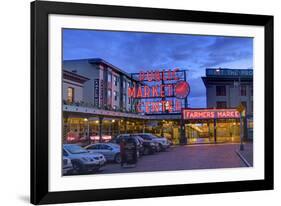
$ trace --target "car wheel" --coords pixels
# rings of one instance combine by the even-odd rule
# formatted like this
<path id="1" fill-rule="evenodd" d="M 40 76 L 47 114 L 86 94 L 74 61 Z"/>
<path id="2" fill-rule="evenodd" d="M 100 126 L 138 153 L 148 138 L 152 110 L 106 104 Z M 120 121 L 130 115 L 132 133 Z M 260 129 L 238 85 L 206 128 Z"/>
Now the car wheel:
<path id="1" fill-rule="evenodd" d="M 148 155 L 150 153 L 148 148 L 145 148 L 144 151 L 144 155 Z"/>
<path id="2" fill-rule="evenodd" d="M 161 144 L 159 144 L 160 150 L 160 151 L 164 151 L 163 145 Z"/>
<path id="3" fill-rule="evenodd" d="M 121 162 L 121 156 L 119 152 L 118 154 L 116 154 L 114 159 L 116 163 L 120 164 Z"/>
<path id="4" fill-rule="evenodd" d="M 72 163 L 73 167 L 73 173 L 76 174 L 80 174 L 84 172 L 81 164 L 77 162 L 74 162 Z"/>

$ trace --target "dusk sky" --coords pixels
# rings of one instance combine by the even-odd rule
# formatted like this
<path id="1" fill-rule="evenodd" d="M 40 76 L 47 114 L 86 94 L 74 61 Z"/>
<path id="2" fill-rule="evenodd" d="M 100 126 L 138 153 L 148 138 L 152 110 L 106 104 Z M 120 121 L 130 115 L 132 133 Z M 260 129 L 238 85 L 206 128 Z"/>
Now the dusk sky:
<path id="1" fill-rule="evenodd" d="M 87 30 L 77 30 L 65 29 L 63 32 L 63 60 L 87 58 L 101 58 L 110 63 L 127 72 L 138 72 L 141 70 L 154 70 L 174 68 L 177 67 L 181 69 L 189 69 L 187 78 L 191 88 L 191 92 L 188 99 L 190 107 L 206 107 L 205 88 L 201 78 L 205 73 L 205 68 L 215 68 L 248 69 L 253 67 L 253 38 L 248 38 L 190 35 L 145 33 L 141 32 L 115 32 Z"/>

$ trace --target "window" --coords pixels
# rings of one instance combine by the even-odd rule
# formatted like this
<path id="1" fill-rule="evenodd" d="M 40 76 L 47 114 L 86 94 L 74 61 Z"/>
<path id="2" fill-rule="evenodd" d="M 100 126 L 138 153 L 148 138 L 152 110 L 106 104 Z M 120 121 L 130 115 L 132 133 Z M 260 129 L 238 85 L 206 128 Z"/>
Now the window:
<path id="1" fill-rule="evenodd" d="M 126 95 L 123 95 L 123 103 L 125 106 L 126 102 Z"/>
<path id="2" fill-rule="evenodd" d="M 68 156 L 68 154 L 64 149 L 63 152 L 63 156 Z"/>
<path id="3" fill-rule="evenodd" d="M 113 79 L 115 86 L 119 86 L 118 85 L 119 80 L 117 76 L 113 76 Z"/>
<path id="4" fill-rule="evenodd" d="M 70 87 L 68 87 L 67 92 L 67 101 L 71 103 L 74 102 L 74 88 Z"/>
<path id="5" fill-rule="evenodd" d="M 115 90 L 114 92 L 114 99 L 116 102 L 118 98 L 118 94 Z"/>
<path id="6" fill-rule="evenodd" d="M 250 104 L 250 110 L 252 114 L 253 112 L 253 101 L 251 101 Z"/>
<path id="7" fill-rule="evenodd" d="M 108 82 L 112 82 L 112 75 L 109 71 L 108 74 Z"/>
<path id="8" fill-rule="evenodd" d="M 108 91 L 108 96 L 107 94 L 108 100 L 108 104 L 111 105 L 112 94 L 110 88 Z"/>
<path id="9" fill-rule="evenodd" d="M 253 96 L 253 86 L 251 86 L 251 96 Z"/>
<path id="10" fill-rule="evenodd" d="M 226 87 L 224 86 L 216 86 L 216 96 L 226 96 Z"/>
<path id="11" fill-rule="evenodd" d="M 246 96 L 246 85 L 241 85 L 240 88 L 240 96 Z"/>
<path id="12" fill-rule="evenodd" d="M 217 104 L 216 108 L 220 109 L 227 108 L 227 103 L 224 101 L 219 101 L 215 103 Z"/>
<path id="13" fill-rule="evenodd" d="M 96 144 L 98 145 L 93 145 L 87 148 L 88 149 L 97 150 L 95 149 L 100 149 L 100 145 Z"/>

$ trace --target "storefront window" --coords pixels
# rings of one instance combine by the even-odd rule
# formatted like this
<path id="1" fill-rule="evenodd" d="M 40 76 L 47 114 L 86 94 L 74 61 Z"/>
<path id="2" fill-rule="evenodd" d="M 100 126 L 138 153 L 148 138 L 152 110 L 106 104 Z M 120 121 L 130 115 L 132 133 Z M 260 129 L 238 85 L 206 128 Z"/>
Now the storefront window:
<path id="1" fill-rule="evenodd" d="M 68 87 L 67 92 L 67 101 L 70 103 L 74 102 L 74 88 L 70 87 Z"/>

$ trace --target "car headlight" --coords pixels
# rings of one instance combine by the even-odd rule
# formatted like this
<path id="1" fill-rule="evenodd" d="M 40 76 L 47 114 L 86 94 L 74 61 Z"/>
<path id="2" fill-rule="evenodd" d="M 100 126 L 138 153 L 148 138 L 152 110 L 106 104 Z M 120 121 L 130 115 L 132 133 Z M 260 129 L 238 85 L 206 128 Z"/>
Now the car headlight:
<path id="1" fill-rule="evenodd" d="M 150 146 L 155 146 L 155 144 L 154 143 L 150 143 Z"/>

